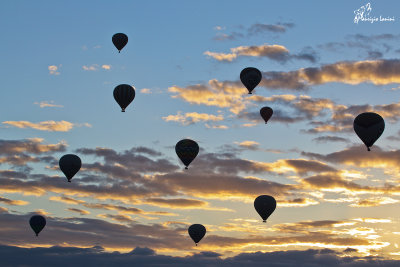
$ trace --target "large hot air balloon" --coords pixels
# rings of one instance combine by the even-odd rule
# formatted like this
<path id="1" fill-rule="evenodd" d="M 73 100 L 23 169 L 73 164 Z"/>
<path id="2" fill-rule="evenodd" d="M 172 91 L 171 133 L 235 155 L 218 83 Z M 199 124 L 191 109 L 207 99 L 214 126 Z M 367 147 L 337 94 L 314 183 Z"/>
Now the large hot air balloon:
<path id="1" fill-rule="evenodd" d="M 266 124 L 273 114 L 273 112 L 272 108 L 268 107 L 264 107 L 260 109 L 260 114 L 263 119 L 264 119 L 265 123 Z"/>
<path id="2" fill-rule="evenodd" d="M 241 71 L 240 76 L 241 81 L 248 90 L 249 92 L 250 95 L 252 91 L 258 84 L 259 84 L 262 78 L 262 74 L 261 73 L 257 68 L 251 67 L 247 67 Z"/>
<path id="3" fill-rule="evenodd" d="M 71 154 L 67 154 L 63 156 L 62 156 L 59 161 L 59 166 L 62 172 L 64 173 L 68 180 L 68 182 L 71 182 L 71 180 L 76 173 L 80 170 L 81 166 L 82 165 L 81 160 L 77 155 Z"/>
<path id="4" fill-rule="evenodd" d="M 178 156 L 185 166 L 185 169 L 188 169 L 188 165 L 192 162 L 197 155 L 199 151 L 199 147 L 197 143 L 195 141 L 188 139 L 183 139 L 176 144 L 175 149 L 176 152 Z"/>
<path id="5" fill-rule="evenodd" d="M 276 201 L 272 196 L 266 195 L 261 195 L 257 197 L 254 202 L 254 206 L 259 215 L 262 217 L 264 223 L 265 223 L 269 216 L 273 213 L 276 208 Z"/>
<path id="6" fill-rule="evenodd" d="M 135 96 L 135 92 L 134 87 L 131 86 L 127 84 L 121 84 L 114 88 L 113 94 L 116 101 L 118 103 L 122 110 L 122 112 L 125 112 L 125 110 L 130 103 L 134 100 Z"/>
<path id="7" fill-rule="evenodd" d="M 385 128 L 385 124 L 383 118 L 379 115 L 375 113 L 371 112 L 366 112 L 358 115 L 355 119 L 353 124 L 354 130 L 358 136 L 364 143 L 367 147 L 368 151 L 370 151 L 370 148 L 375 142 L 382 134 Z"/>
<path id="8" fill-rule="evenodd" d="M 199 243 L 201 239 L 205 236 L 206 232 L 206 228 L 203 225 L 199 224 L 192 224 L 188 229 L 189 236 L 190 236 L 197 246 L 197 243 Z"/>
<path id="9" fill-rule="evenodd" d="M 39 233 L 40 233 L 45 226 L 46 225 L 46 221 L 44 217 L 40 215 L 35 215 L 31 217 L 29 221 L 31 228 L 35 233 L 37 237 Z"/>
<path id="10" fill-rule="evenodd" d="M 119 53 L 124 48 L 128 41 L 128 36 L 123 33 L 117 33 L 113 35 L 112 40 L 113 43 L 116 48 L 118 49 Z"/>

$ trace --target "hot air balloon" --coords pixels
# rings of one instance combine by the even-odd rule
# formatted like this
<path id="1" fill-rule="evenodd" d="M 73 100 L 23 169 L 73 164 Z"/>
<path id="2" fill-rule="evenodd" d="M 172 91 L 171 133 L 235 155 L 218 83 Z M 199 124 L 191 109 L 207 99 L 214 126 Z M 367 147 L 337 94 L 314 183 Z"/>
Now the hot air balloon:
<path id="1" fill-rule="evenodd" d="M 63 156 L 62 156 L 59 161 L 59 166 L 62 172 L 64 173 L 68 180 L 68 182 L 71 182 L 71 180 L 76 173 L 80 170 L 81 166 L 82 165 L 81 160 L 77 155 L 71 154 L 67 154 Z"/>
<path id="2" fill-rule="evenodd" d="M 249 93 L 250 95 L 252 91 L 258 84 L 259 84 L 262 78 L 262 74 L 261 73 L 257 68 L 251 67 L 247 67 L 241 71 L 240 76 L 241 81 L 246 88 L 248 89 Z"/>
<path id="3" fill-rule="evenodd" d="M 130 103 L 134 100 L 135 96 L 135 92 L 134 87 L 131 86 L 127 84 L 121 84 L 116 87 L 115 88 L 113 92 L 114 98 L 121 108 L 123 113 L 125 110 Z"/>
<path id="4" fill-rule="evenodd" d="M 260 109 L 260 114 L 263 119 L 264 119 L 265 123 L 266 124 L 273 114 L 273 112 L 272 108 L 268 107 L 264 107 Z"/>
<path id="5" fill-rule="evenodd" d="M 35 233 L 37 237 L 39 233 L 40 233 L 45 226 L 46 225 L 46 221 L 44 217 L 40 215 L 35 215 L 31 217 L 29 221 L 31 228 Z"/>
<path id="6" fill-rule="evenodd" d="M 261 195 L 257 197 L 254 202 L 254 206 L 259 215 L 262 217 L 264 223 L 265 223 L 269 216 L 273 213 L 276 208 L 276 201 L 272 196 L 266 195 Z"/>
<path id="7" fill-rule="evenodd" d="M 206 228 L 203 225 L 199 224 L 192 224 L 188 229 L 189 236 L 190 236 L 197 246 L 197 243 L 199 243 L 201 239 L 205 236 L 206 232 Z"/>
<path id="8" fill-rule="evenodd" d="M 175 149 L 176 153 L 185 166 L 185 169 L 188 169 L 188 165 L 192 162 L 197 155 L 199 151 L 199 147 L 197 143 L 195 141 L 188 139 L 183 139 L 176 144 Z"/>
<path id="9" fill-rule="evenodd" d="M 112 41 L 114 45 L 118 50 L 120 54 L 120 52 L 125 46 L 128 42 L 128 36 L 122 33 L 117 33 L 113 35 L 112 40 Z"/>
<path id="10" fill-rule="evenodd" d="M 354 130 L 358 136 L 363 142 L 367 146 L 367 150 L 370 151 L 370 148 L 375 142 L 382 134 L 385 128 L 385 124 L 383 118 L 379 115 L 375 113 L 371 112 L 366 112 L 358 115 L 355 119 L 353 125 Z"/>

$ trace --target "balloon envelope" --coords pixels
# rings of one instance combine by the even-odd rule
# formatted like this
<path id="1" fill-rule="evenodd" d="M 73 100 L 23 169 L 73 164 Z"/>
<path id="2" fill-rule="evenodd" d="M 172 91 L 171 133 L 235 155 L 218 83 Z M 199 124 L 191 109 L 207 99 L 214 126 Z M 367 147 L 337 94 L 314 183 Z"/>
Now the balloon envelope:
<path id="1" fill-rule="evenodd" d="M 363 142 L 367 147 L 368 151 L 370 151 L 370 148 L 375 142 L 382 134 L 385 128 L 385 124 L 383 118 L 379 115 L 375 113 L 371 112 L 366 112 L 358 115 L 355 119 L 353 125 L 354 130 L 358 136 Z"/>
<path id="2" fill-rule="evenodd" d="M 135 96 L 135 91 L 133 87 L 127 84 L 121 84 L 116 87 L 115 88 L 113 92 L 114 98 L 121 108 L 123 113 L 125 110 L 130 103 L 134 100 Z"/>
<path id="3" fill-rule="evenodd" d="M 176 144 L 175 149 L 176 153 L 185 166 L 185 169 L 187 169 L 189 164 L 192 162 L 197 155 L 199 151 L 199 147 L 197 143 L 195 141 L 188 139 L 183 139 Z"/>
<path id="4" fill-rule="evenodd" d="M 266 195 L 261 195 L 257 197 L 254 202 L 254 206 L 259 215 L 262 217 L 264 223 L 265 222 L 271 214 L 273 213 L 276 208 L 276 201 L 272 196 Z"/>
<path id="5" fill-rule="evenodd" d="M 192 224 L 188 229 L 189 236 L 190 236 L 197 246 L 197 243 L 199 243 L 201 239 L 205 236 L 206 232 L 206 228 L 203 225 L 199 224 Z"/>
<path id="6" fill-rule="evenodd" d="M 251 92 L 260 82 L 262 78 L 262 74 L 261 73 L 257 68 L 251 67 L 247 67 L 241 71 L 240 76 L 241 81 L 246 88 L 248 89 L 249 93 L 250 95 L 251 93 Z"/>
<path id="7" fill-rule="evenodd" d="M 260 109 L 260 114 L 261 116 L 264 120 L 266 124 L 273 114 L 273 112 L 272 108 L 268 107 L 264 107 Z"/>
<path id="8" fill-rule="evenodd" d="M 44 217 L 40 215 L 35 215 L 31 217 L 29 221 L 30 225 L 35 233 L 37 237 L 39 233 L 40 233 L 45 226 L 46 225 L 46 221 Z"/>
<path id="9" fill-rule="evenodd" d="M 82 164 L 81 160 L 77 155 L 71 154 L 67 154 L 63 156 L 62 156 L 59 161 L 59 166 L 61 170 L 65 175 L 67 178 L 69 183 L 73 177 L 80 169 Z"/>
<path id="10" fill-rule="evenodd" d="M 112 40 L 112 41 L 114 45 L 118 50 L 119 52 L 124 48 L 128 41 L 128 36 L 122 33 L 117 33 L 113 35 Z"/>

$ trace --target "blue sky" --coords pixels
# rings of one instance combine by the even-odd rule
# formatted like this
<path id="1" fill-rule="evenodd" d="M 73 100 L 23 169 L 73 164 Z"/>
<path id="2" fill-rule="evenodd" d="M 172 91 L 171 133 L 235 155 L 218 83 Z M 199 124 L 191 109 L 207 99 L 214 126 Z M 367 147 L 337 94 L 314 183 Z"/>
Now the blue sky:
<path id="1" fill-rule="evenodd" d="M 213 265 L 222 258 L 237 263 L 242 255 L 254 259 L 258 250 L 267 258 L 278 254 L 283 257 L 298 250 L 305 255 L 319 255 L 325 247 L 336 264 L 345 255 L 353 259 L 382 256 L 382 264 L 391 264 L 400 254 L 397 210 L 400 200 L 398 157 L 400 103 L 398 99 L 400 78 L 399 21 L 399 3 L 395 1 L 370 1 L 370 17 L 388 17 L 395 21 L 354 22 L 354 11 L 369 3 L 364 1 L 200 1 L 86 1 L 78 4 L 65 1 L 14 1 L 0 3 L 0 23 L 4 40 L 0 44 L 1 98 L 0 187 L 1 245 L 10 249 L 59 246 L 80 249 L 102 246 L 105 258 L 111 250 L 126 253 L 138 247 L 147 248 L 149 264 L 158 256 L 169 255 L 171 263 L 184 257 L 188 264 L 213 250 Z M 360 112 L 375 111 L 385 119 L 386 130 L 368 154 L 352 128 L 352 121 Z M 174 151 L 175 144 L 184 137 L 198 141 L 201 151 L 189 169 L 185 172 Z M 251 203 L 260 194 L 275 195 L 279 206 L 266 225 L 262 224 Z M 58 167 L 58 159 L 67 152 L 81 156 L 83 167 L 69 185 Z M 132 84 L 137 95 L 125 113 L 121 112 L 111 93 L 118 84 Z M 240 70 L 249 66 L 258 68 L 263 74 L 263 80 L 250 97 L 239 80 Z M 203 223 L 209 230 L 198 248 L 194 248 L 185 230 L 191 223 Z M 49 221 L 38 239 L 34 239 L 26 220 L 34 213 L 43 213 Z M 110 37 L 118 32 L 126 33 L 130 40 L 120 54 L 113 45 Z M 264 106 L 271 106 L 275 113 L 266 126 L 257 113 Z M 119 235 L 122 240 L 109 242 L 106 237 Z M 87 237 L 76 235 L 79 225 Z M 91 238 L 96 232 L 98 228 L 104 237 Z M 25 228 L 22 236 L 17 226 Z M 12 229 L 6 228 L 7 223 L 12 223 Z"/>

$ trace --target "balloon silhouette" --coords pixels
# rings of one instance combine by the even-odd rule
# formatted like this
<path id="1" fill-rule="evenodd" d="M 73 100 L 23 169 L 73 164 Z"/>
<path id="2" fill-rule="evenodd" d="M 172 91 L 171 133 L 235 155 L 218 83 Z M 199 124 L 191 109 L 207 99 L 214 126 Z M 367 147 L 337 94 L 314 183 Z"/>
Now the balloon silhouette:
<path id="1" fill-rule="evenodd" d="M 39 233 L 40 233 L 45 226 L 46 225 L 46 221 L 44 217 L 40 215 L 35 215 L 31 217 L 29 221 L 31 228 L 35 233 L 37 237 Z"/>
<path id="2" fill-rule="evenodd" d="M 185 165 L 185 169 L 188 169 L 188 165 L 192 162 L 197 155 L 199 151 L 199 147 L 198 145 L 195 141 L 188 139 L 183 139 L 176 144 L 175 149 L 176 153 L 184 165 Z"/>
<path id="3" fill-rule="evenodd" d="M 128 36 L 122 33 L 117 33 L 112 36 L 112 41 L 114 45 L 118 50 L 120 54 L 120 52 L 125 46 L 128 42 Z"/>
<path id="4" fill-rule="evenodd" d="M 196 246 L 205 235 L 206 233 L 206 229 L 203 225 L 199 224 L 192 224 L 188 229 L 188 231 L 189 235 L 194 242 L 195 242 Z"/>
<path id="5" fill-rule="evenodd" d="M 71 154 L 67 154 L 63 156 L 62 156 L 59 161 L 59 166 L 62 172 L 64 173 L 68 180 L 68 182 L 71 182 L 71 180 L 76 173 L 80 170 L 81 166 L 82 165 L 81 160 L 77 155 Z"/>
<path id="6" fill-rule="evenodd" d="M 272 196 L 266 195 L 261 195 L 257 197 L 254 202 L 254 206 L 256 210 L 263 220 L 264 224 L 265 223 L 269 216 L 273 213 L 276 208 L 276 201 Z"/>
<path id="7" fill-rule="evenodd" d="M 122 110 L 120 111 L 124 112 L 128 105 L 134 100 L 135 96 L 135 91 L 133 87 L 127 84 L 121 84 L 116 87 L 115 88 L 113 92 L 114 98 L 121 108 Z"/>
<path id="8" fill-rule="evenodd" d="M 260 109 L 260 114 L 263 119 L 264 119 L 265 123 L 266 124 L 273 114 L 273 110 L 269 107 L 264 107 Z"/>
<path id="9" fill-rule="evenodd" d="M 370 148 L 375 142 L 382 134 L 385 128 L 385 124 L 383 118 L 379 115 L 375 113 L 371 112 L 366 112 L 358 115 L 355 119 L 353 125 L 354 130 L 358 136 L 363 142 L 367 146 L 367 150 L 370 151 Z"/>
<path id="10" fill-rule="evenodd" d="M 240 74 L 240 79 L 244 86 L 248 89 L 249 93 L 250 95 L 252 91 L 258 84 L 259 84 L 262 78 L 262 75 L 260 71 L 256 68 L 250 67 L 246 67 L 248 68 L 243 69 Z"/>

